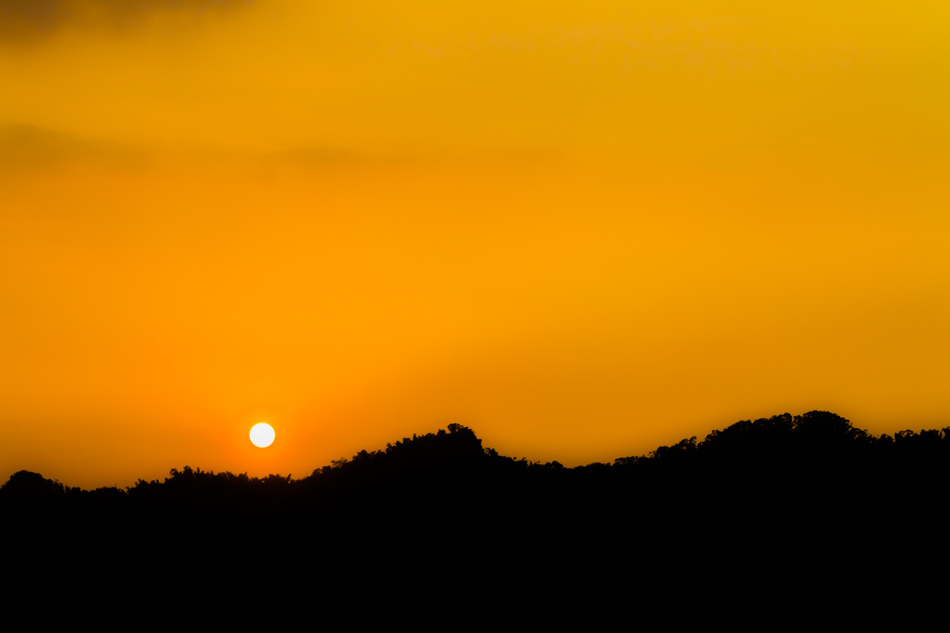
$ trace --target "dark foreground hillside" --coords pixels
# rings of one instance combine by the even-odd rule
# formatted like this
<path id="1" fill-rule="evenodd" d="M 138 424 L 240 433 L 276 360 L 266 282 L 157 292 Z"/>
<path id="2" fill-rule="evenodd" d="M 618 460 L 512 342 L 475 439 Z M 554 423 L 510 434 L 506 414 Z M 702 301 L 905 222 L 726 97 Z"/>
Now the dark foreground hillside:
<path id="1" fill-rule="evenodd" d="M 0 490 L 0 511 L 10 551 L 79 584 L 94 570 L 128 589 L 126 581 L 159 588 L 188 577 L 284 583 L 285 595 L 310 595 L 334 603 L 357 601 L 356 595 L 399 600 L 463 594 L 492 601 L 546 600 L 667 601 L 678 595 L 709 596 L 731 591 L 773 598 L 804 587 L 818 600 L 831 591 L 854 596 L 920 584 L 924 592 L 935 569 L 944 574 L 948 484 L 950 480 L 950 429 L 875 437 L 826 411 L 737 423 L 698 442 L 694 437 L 646 455 L 575 468 L 510 459 L 484 447 L 471 429 L 459 425 L 337 462 L 297 481 L 274 475 L 262 479 L 190 468 L 174 469 L 163 482 L 141 480 L 129 489 L 78 490 L 26 471 L 16 472 Z"/>

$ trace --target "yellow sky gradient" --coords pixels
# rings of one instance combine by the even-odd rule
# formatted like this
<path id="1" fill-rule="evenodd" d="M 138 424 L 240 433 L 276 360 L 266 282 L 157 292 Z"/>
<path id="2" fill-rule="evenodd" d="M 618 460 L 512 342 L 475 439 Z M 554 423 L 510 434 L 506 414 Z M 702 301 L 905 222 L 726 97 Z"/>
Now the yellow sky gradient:
<path id="1" fill-rule="evenodd" d="M 461 421 L 502 454 L 573 465 L 645 452 L 740 419 L 830 409 L 877 433 L 948 425 L 950 364 L 950 52 L 947 3 L 845 2 L 604 2 L 595 7 L 553 2 L 326 2 L 275 0 L 212 5 L 136 0 L 119 15 L 97 0 L 69 0 L 66 13 L 36 17 L 17 0 L 0 0 L 0 429 L 0 476 L 25 468 L 86 488 L 162 477 L 173 467 L 305 475 L 331 460 Z M 274 447 L 256 450 L 246 437 L 252 423 L 264 420 L 278 430 Z"/>

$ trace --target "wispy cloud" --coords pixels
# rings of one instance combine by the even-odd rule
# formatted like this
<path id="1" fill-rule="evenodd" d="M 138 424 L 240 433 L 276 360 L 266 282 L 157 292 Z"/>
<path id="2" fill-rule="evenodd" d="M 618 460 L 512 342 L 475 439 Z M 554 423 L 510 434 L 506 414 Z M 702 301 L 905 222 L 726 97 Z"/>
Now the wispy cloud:
<path id="1" fill-rule="evenodd" d="M 65 27 L 93 28 L 102 27 L 132 27 L 157 14 L 200 15 L 231 10 L 252 4 L 255 0 L 0 0 L 0 45 L 20 44 L 39 41 L 55 34 Z"/>

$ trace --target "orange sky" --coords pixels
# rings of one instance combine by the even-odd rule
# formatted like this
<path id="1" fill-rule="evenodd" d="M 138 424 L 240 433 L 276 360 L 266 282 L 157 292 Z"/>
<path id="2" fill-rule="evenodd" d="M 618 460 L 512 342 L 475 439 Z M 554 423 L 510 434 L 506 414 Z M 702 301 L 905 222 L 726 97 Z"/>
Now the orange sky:
<path id="1" fill-rule="evenodd" d="M 944 2 L 653 2 L 428 2 L 270 0 L 184 3 L 132 0 L 119 12 L 96 0 L 69 0 L 49 15 L 27 10 L 53 1 L 0 0 L 0 429 L 0 478 L 24 468 L 86 488 L 164 477 L 172 466 L 302 476 L 340 457 L 461 421 L 502 454 L 573 465 L 641 453 L 742 419 L 829 409 L 876 433 L 948 426 L 950 409 L 950 181 L 950 7 Z M 264 420 L 278 430 L 274 447 L 256 450 L 246 437 L 252 423 Z"/>

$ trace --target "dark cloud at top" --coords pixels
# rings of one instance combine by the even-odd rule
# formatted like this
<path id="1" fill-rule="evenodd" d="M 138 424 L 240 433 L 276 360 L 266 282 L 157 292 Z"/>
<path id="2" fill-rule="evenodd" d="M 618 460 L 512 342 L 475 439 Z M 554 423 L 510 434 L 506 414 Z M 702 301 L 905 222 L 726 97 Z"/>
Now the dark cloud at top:
<path id="1" fill-rule="evenodd" d="M 86 164 L 94 163 L 132 166 L 144 164 L 149 158 L 142 149 L 131 145 L 121 145 L 95 141 L 57 131 L 29 125 L 0 123 L 0 177 L 14 172 L 19 168 L 48 167 L 52 165 L 81 161 Z"/>
<path id="2" fill-rule="evenodd" d="M 249 5 L 255 0 L 0 0 L 0 45 L 32 42 L 44 39 L 65 27 L 91 28 L 98 26 L 111 26 L 115 27 L 132 26 L 157 13 L 200 14 L 229 10 Z"/>

